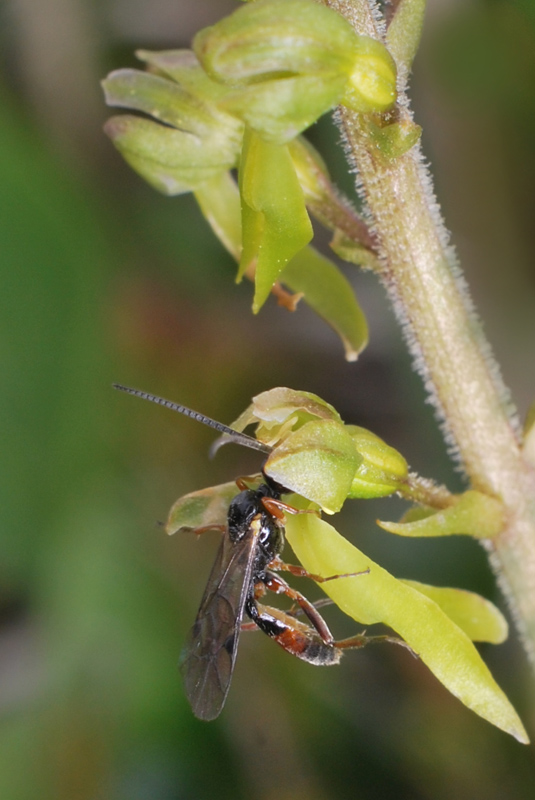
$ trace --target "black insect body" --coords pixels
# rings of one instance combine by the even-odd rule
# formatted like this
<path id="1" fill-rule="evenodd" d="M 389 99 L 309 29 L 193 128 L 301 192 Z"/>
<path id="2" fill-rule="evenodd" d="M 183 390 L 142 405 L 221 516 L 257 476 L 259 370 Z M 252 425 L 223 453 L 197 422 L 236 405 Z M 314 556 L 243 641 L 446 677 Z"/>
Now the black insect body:
<path id="1" fill-rule="evenodd" d="M 221 542 L 195 621 L 183 650 L 180 664 L 187 696 L 197 717 L 208 720 L 215 718 L 220 712 L 227 696 L 234 667 L 244 607 L 254 605 L 255 584 L 264 573 L 268 565 L 283 549 L 283 532 L 278 520 L 261 503 L 266 496 L 276 500 L 280 496 L 265 483 L 255 489 L 244 489 L 231 502 L 228 513 L 228 525 Z"/>
<path id="2" fill-rule="evenodd" d="M 248 488 L 243 479 L 236 480 L 240 491 L 229 504 L 226 525 L 214 525 L 223 535 L 195 621 L 182 651 L 180 666 L 188 699 L 196 716 L 204 720 L 213 720 L 221 712 L 229 690 L 241 630 L 260 629 L 291 654 L 311 664 L 323 666 L 338 664 L 345 648 L 359 648 L 373 641 L 387 640 L 405 644 L 400 640 L 385 636 L 368 637 L 362 634 L 340 641 L 335 641 L 328 627 L 314 604 L 286 583 L 276 572 L 285 571 L 320 582 L 362 574 L 336 575 L 326 578 L 308 573 L 304 568 L 287 564 L 279 558 L 284 545 L 284 521 L 286 513 L 302 513 L 282 502 L 281 495 L 287 491 L 264 474 L 263 480 L 257 488 Z M 196 412 L 158 397 L 115 384 L 118 389 L 165 406 L 213 427 L 230 440 L 269 454 L 270 448 L 245 434 L 237 432 Z M 268 590 L 291 599 L 307 622 L 298 619 L 293 611 L 287 612 L 262 604 L 260 600 Z M 251 622 L 242 622 L 245 614 Z"/>
<path id="3" fill-rule="evenodd" d="M 300 568 L 284 564 L 278 557 L 284 545 L 284 535 L 279 491 L 267 482 L 254 489 L 244 489 L 231 502 L 228 513 L 228 525 L 211 572 L 195 622 L 184 647 L 180 665 L 188 698 L 197 717 L 207 720 L 214 719 L 220 712 L 227 696 L 234 667 L 242 621 L 245 613 L 263 631 L 289 652 L 311 663 L 324 665 L 338 663 L 342 651 L 335 643 L 325 623 L 313 605 L 278 576 L 272 573 L 269 568 L 290 570 L 299 574 L 307 574 Z M 257 600 L 268 590 L 285 594 L 298 603 L 315 628 L 277 609 L 262 605 Z"/>

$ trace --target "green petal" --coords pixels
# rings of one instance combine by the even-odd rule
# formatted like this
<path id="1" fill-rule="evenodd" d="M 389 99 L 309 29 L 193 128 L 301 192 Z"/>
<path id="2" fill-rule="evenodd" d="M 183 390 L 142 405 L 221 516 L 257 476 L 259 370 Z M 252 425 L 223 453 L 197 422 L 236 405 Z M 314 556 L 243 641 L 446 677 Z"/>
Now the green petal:
<path id="1" fill-rule="evenodd" d="M 170 535 L 182 531 L 189 531 L 201 527 L 211 525 L 226 525 L 228 508 L 232 499 L 238 494 L 239 490 L 235 482 L 208 488 L 188 494 L 178 499 L 172 507 L 165 525 L 166 532 Z"/>
<path id="2" fill-rule="evenodd" d="M 229 92 L 219 107 L 237 116 L 268 141 L 279 144 L 288 143 L 338 103 L 343 94 L 347 79 L 345 75 L 334 74 L 328 76 L 306 75 L 278 79 L 255 84 Z"/>
<path id="3" fill-rule="evenodd" d="M 159 76 L 133 69 L 122 69 L 111 73 L 102 83 L 107 104 L 111 106 L 127 108 L 143 112 L 162 122 L 182 130 L 202 136 L 210 135 L 216 123 L 216 117 L 205 103 L 182 89 L 178 84 Z M 229 117 L 230 121 L 239 126 L 238 122 Z"/>
<path id="4" fill-rule="evenodd" d="M 239 9 L 214 25 L 199 32 L 194 39 L 194 50 L 209 75 L 215 79 L 233 84 L 257 82 L 259 77 L 292 73 L 317 74 L 347 73 L 351 68 L 354 51 L 359 38 L 349 23 L 338 13 L 318 3 L 307 0 L 259 0 Z"/>
<path id="5" fill-rule="evenodd" d="M 295 256 L 284 269 L 279 279 L 295 292 L 303 293 L 305 302 L 329 324 L 339 336 L 345 349 L 345 353 L 347 361 L 355 361 L 368 342 L 368 328 L 365 316 L 358 303 L 350 283 L 334 264 L 311 247 L 306 247 Z"/>
<path id="6" fill-rule="evenodd" d="M 295 390 L 285 387 L 277 387 L 254 396 L 252 403 L 232 425 L 233 429 L 243 431 L 248 425 L 256 422 L 260 424 L 268 438 L 261 440 L 268 444 L 273 445 L 281 438 L 281 426 L 288 432 L 297 428 L 314 419 L 332 420 L 342 424 L 340 416 L 334 407 L 313 393 Z"/>
<path id="7" fill-rule="evenodd" d="M 268 143 L 249 130 L 245 135 L 240 172 L 240 188 L 242 200 L 242 216 L 243 248 L 239 271 L 240 278 L 250 266 L 255 266 L 255 292 L 253 308 L 256 314 L 269 295 L 271 288 L 290 259 L 312 239 L 313 232 L 304 201 L 304 196 L 295 172 L 294 166 L 286 146 Z"/>
<path id="8" fill-rule="evenodd" d="M 189 191 L 236 165 L 236 151 L 228 148 L 220 148 L 218 141 L 207 142 L 195 135 L 159 124 L 143 118 L 125 114 L 108 120 L 104 129 L 127 162 L 154 187 L 165 194 L 173 195 Z"/>
<path id="9" fill-rule="evenodd" d="M 321 420 L 307 423 L 297 430 L 289 434 L 273 451 L 264 465 L 264 472 L 277 482 L 320 506 L 327 513 L 334 513 L 341 508 L 347 496 L 355 472 L 360 462 L 360 458 L 349 435 L 342 424 L 331 420 Z"/>
<path id="10" fill-rule="evenodd" d="M 437 587 L 410 580 L 403 580 L 402 582 L 432 599 L 457 626 L 461 628 L 471 640 L 499 644 L 505 641 L 508 635 L 508 624 L 503 615 L 495 605 L 488 600 L 475 593 L 455 588 Z"/>
<path id="11" fill-rule="evenodd" d="M 325 576 L 357 572 L 370 568 L 369 574 L 336 580 L 321 584 L 322 588 L 344 612 L 366 626 L 381 621 L 396 631 L 412 648 L 446 688 L 468 707 L 490 722 L 524 743 L 529 743 L 526 731 L 511 704 L 498 686 L 467 635 L 430 598 L 395 578 L 339 535 L 333 527 L 311 514 L 287 516 L 287 538 L 298 559 L 308 571 Z"/>
<path id="12" fill-rule="evenodd" d="M 201 209 L 203 215 L 210 225 L 214 233 L 230 254 L 238 261 L 241 253 L 242 241 L 241 212 L 239 194 L 235 181 L 229 172 L 221 172 L 209 181 L 202 183 L 195 191 L 195 197 Z"/>
<path id="13" fill-rule="evenodd" d="M 456 504 L 442 510 L 438 511 L 417 507 L 407 512 L 400 523 L 378 521 L 378 525 L 389 532 L 404 536 L 421 537 L 453 535 L 459 534 L 473 536 L 477 538 L 492 538 L 500 533 L 503 528 L 503 506 L 498 500 L 475 490 L 470 490 L 456 497 Z"/>
<path id="14" fill-rule="evenodd" d="M 212 80 L 206 73 L 198 61 L 193 51 L 185 49 L 178 50 L 156 51 L 137 50 L 135 55 L 159 73 L 169 78 L 178 84 L 191 96 L 199 100 L 205 101 L 205 105 L 216 115 L 218 112 L 215 104 L 227 95 L 228 89 L 219 83 Z"/>

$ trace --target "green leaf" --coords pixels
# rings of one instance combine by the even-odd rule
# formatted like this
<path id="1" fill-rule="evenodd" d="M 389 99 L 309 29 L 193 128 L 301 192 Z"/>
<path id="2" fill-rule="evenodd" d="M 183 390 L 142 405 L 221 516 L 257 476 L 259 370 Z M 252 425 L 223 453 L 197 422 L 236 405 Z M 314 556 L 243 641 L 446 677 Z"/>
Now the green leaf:
<path id="1" fill-rule="evenodd" d="M 341 423 L 331 420 L 319 420 L 307 423 L 297 430 L 289 434 L 273 451 L 264 465 L 264 472 L 277 483 L 317 504 L 327 513 L 334 513 L 341 508 L 348 494 L 354 474 L 361 460 L 349 435 Z"/>
<path id="2" fill-rule="evenodd" d="M 309 572 L 327 577 L 370 569 L 369 574 L 334 580 L 319 585 L 347 615 L 366 625 L 382 622 L 397 631 L 448 690 L 479 715 L 525 744 L 529 742 L 527 733 L 511 704 L 498 686 L 467 635 L 450 619 L 434 601 L 412 587 L 396 579 L 346 540 L 330 525 L 311 514 L 287 516 L 286 525 L 287 539 L 299 560 Z"/>
<path id="3" fill-rule="evenodd" d="M 171 508 L 165 527 L 166 532 L 170 535 L 183 531 L 190 531 L 200 527 L 212 525 L 226 525 L 228 508 L 233 498 L 238 494 L 239 490 L 235 482 L 232 482 L 190 493 L 178 499 Z"/>
<path id="4" fill-rule="evenodd" d="M 327 322 L 339 336 L 344 347 L 346 360 L 355 361 L 368 342 L 368 328 L 365 316 L 357 301 L 353 289 L 345 277 L 334 264 L 311 247 L 305 247 L 288 263 L 279 279 L 294 292 L 302 293 L 307 304 Z"/>
<path id="5" fill-rule="evenodd" d="M 402 580 L 402 582 L 432 599 L 457 626 L 461 628 L 472 641 L 478 641 L 499 644 L 505 641 L 508 635 L 508 623 L 497 607 L 488 600 L 477 594 L 469 591 L 455 588 L 437 587 L 410 580 Z"/>
<path id="6" fill-rule="evenodd" d="M 455 504 L 443 510 L 436 511 L 425 508 L 419 508 L 411 509 L 399 523 L 378 521 L 378 525 L 389 532 L 404 536 L 421 537 L 453 535 L 459 534 L 472 536 L 485 539 L 497 536 L 503 528 L 504 521 L 502 504 L 494 498 L 474 490 L 470 490 L 455 498 Z"/>
<path id="7" fill-rule="evenodd" d="M 255 267 L 255 291 L 253 311 L 257 313 L 269 295 L 271 288 L 290 259 L 312 239 L 313 232 L 306 208 L 302 191 L 286 146 L 267 143 L 251 130 L 245 133 L 240 172 L 240 189 L 242 200 L 242 216 L 243 248 L 238 275 L 240 279 L 248 268 Z"/>

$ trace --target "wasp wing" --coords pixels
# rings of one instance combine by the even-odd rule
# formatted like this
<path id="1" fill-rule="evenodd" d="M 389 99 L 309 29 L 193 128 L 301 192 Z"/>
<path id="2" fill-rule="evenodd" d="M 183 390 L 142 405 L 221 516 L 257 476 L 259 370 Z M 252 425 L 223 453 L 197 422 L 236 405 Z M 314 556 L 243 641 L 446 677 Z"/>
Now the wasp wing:
<path id="1" fill-rule="evenodd" d="M 185 691 L 195 716 L 204 720 L 211 720 L 217 717 L 221 711 L 227 696 L 234 667 L 245 602 L 250 585 L 258 533 L 252 525 L 245 536 L 238 542 L 233 542 L 227 535 L 223 538 L 208 581 L 195 622 L 190 632 L 180 658 L 180 668 L 184 681 Z"/>

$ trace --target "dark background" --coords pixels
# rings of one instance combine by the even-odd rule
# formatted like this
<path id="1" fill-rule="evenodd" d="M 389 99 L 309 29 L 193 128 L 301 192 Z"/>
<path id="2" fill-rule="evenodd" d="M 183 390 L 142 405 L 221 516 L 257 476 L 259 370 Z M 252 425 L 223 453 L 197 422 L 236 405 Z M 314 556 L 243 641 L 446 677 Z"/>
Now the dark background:
<path id="1" fill-rule="evenodd" d="M 335 335 L 303 306 L 292 316 L 270 301 L 257 318 L 251 316 L 251 285 L 233 285 L 234 267 L 208 230 L 190 197 L 162 198 L 130 171 L 100 130 L 107 115 L 97 82 L 111 69 L 135 64 L 133 49 L 187 47 L 194 31 L 223 15 L 223 3 L 211 0 L 6 0 L 0 7 L 0 423 L 2 470 L 0 502 L 0 796 L 6 800 L 163 800 L 218 798 L 392 798 L 521 799 L 534 797 L 534 748 L 522 746 L 459 705 L 420 664 L 396 647 L 348 654 L 336 670 L 319 670 L 290 658 L 261 635 L 244 635 L 229 701 L 219 721 L 207 724 L 194 719 L 184 698 L 176 664 L 182 641 L 192 623 L 216 547 L 217 535 L 166 537 L 157 525 L 178 495 L 259 469 L 255 454 L 227 447 L 210 463 L 206 453 L 213 434 L 192 422 L 111 390 L 113 380 L 155 391 L 230 423 L 259 391 L 281 384 L 316 392 L 337 407 L 346 421 L 370 427 L 403 452 L 414 469 L 460 490 L 464 483 L 451 462 L 382 290 L 374 276 L 346 268 L 370 321 L 371 343 L 357 364 L 347 364 Z M 530 0 L 432 0 L 413 80 L 414 103 L 441 203 L 481 317 L 522 417 L 534 396 L 535 4 Z M 375 517 L 396 519 L 402 504 L 394 500 L 351 504 L 338 519 L 339 529 L 397 576 L 477 590 L 502 605 L 482 550 L 472 540 L 402 541 L 374 527 Z M 535 737 L 532 675 L 514 634 L 505 646 L 481 648 L 487 662 Z M 329 120 L 310 132 L 342 184 L 352 192 Z M 334 608 L 326 614 L 337 636 L 350 635 L 356 626 Z"/>

